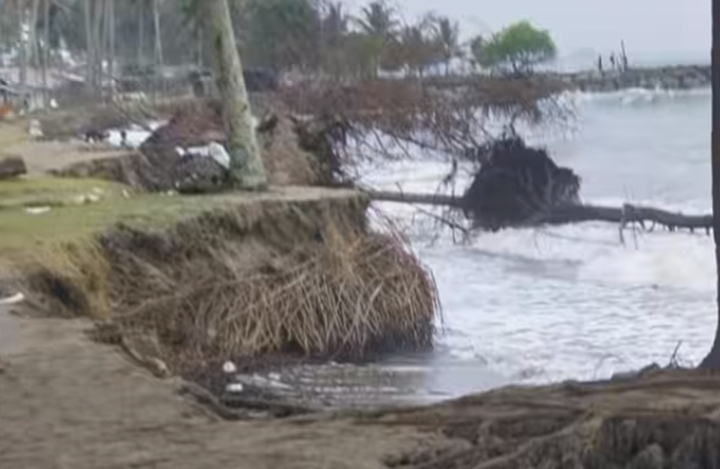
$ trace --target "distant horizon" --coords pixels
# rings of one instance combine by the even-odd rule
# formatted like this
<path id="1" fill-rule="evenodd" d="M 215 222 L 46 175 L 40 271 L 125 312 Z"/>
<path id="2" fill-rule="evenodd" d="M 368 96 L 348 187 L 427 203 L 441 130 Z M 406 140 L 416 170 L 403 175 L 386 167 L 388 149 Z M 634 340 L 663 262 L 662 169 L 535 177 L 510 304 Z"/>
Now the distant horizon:
<path id="1" fill-rule="evenodd" d="M 627 55 L 630 66 L 657 66 L 690 65 L 710 65 L 711 61 L 710 50 L 704 51 L 667 51 L 663 52 L 653 51 L 634 51 L 627 46 Z M 558 66 L 565 71 L 576 71 L 584 69 L 592 69 L 596 67 L 599 51 L 592 48 L 583 48 L 572 51 L 559 51 L 556 60 L 550 63 L 550 69 Z M 602 54 L 604 62 L 608 65 L 610 52 L 606 52 Z M 619 52 L 619 48 L 615 52 Z"/>
<path id="2" fill-rule="evenodd" d="M 457 20 L 460 25 L 462 43 L 479 34 L 487 36 L 516 21 L 526 19 L 538 27 L 549 31 L 558 46 L 560 58 L 588 48 L 606 56 L 613 52 L 619 52 L 621 39 L 626 45 L 630 62 L 664 64 L 668 62 L 688 63 L 698 61 L 709 64 L 711 40 L 711 1 L 690 2 L 686 0 L 606 0 L 601 3 L 578 2 L 574 0 L 504 0 L 500 2 L 488 0 L 445 0 L 441 3 L 429 0 L 385 0 L 388 4 L 396 8 L 404 21 L 413 22 L 429 11 Z M 348 13 L 357 14 L 361 6 L 367 5 L 370 0 L 343 0 Z"/>

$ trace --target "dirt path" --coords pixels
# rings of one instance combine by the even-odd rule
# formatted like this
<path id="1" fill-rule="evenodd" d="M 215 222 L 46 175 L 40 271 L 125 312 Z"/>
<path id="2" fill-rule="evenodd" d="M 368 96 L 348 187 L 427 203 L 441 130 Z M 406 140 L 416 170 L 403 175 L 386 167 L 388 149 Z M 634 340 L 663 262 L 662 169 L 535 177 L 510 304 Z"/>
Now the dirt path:
<path id="1" fill-rule="evenodd" d="M 347 421 L 302 423 L 284 421 L 266 422 L 230 422 L 219 420 L 204 409 L 178 396 L 173 381 L 160 381 L 136 366 L 113 348 L 92 343 L 83 332 L 90 324 L 80 320 L 21 319 L 12 317 L 14 343 L 6 348 L 3 358 L 8 364 L 0 379 L 0 463 L 3 469 L 26 468 L 62 468 L 75 469 L 106 468 L 336 468 L 380 468 L 385 455 L 409 451 L 429 438 L 406 428 L 355 425 Z M 0 326 L 8 326 L 7 318 Z"/>

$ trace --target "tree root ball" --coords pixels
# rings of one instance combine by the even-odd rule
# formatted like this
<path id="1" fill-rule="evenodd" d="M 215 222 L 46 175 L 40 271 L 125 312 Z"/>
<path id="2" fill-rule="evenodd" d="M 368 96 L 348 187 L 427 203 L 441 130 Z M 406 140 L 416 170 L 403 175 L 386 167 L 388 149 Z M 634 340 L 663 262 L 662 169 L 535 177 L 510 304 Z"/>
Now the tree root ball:
<path id="1" fill-rule="evenodd" d="M 508 227 L 533 225 L 549 212 L 562 206 L 578 204 L 581 179 L 571 169 L 557 166 L 548 155 L 546 150 L 529 147 L 518 137 L 510 137 L 494 141 L 487 145 L 477 149 L 474 156 L 481 165 L 471 185 L 464 195 L 461 205 L 465 215 L 471 218 L 476 227 L 494 231 Z"/>

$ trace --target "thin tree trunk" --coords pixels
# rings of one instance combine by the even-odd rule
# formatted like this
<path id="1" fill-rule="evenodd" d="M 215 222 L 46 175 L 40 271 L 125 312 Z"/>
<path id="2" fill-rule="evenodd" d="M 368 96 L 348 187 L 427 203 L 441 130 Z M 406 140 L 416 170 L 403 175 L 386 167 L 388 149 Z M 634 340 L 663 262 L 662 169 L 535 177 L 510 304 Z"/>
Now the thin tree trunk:
<path id="1" fill-rule="evenodd" d="M 138 46 L 137 57 L 138 65 L 142 66 L 144 64 L 145 32 L 144 18 L 145 8 L 145 0 L 140 0 L 139 5 L 138 12 L 139 16 L 138 19 Z"/>
<path id="2" fill-rule="evenodd" d="M 220 93 L 228 128 L 227 148 L 230 156 L 230 171 L 232 180 L 243 189 L 254 190 L 264 190 L 267 185 L 267 179 L 253 123 L 253 119 L 243 75 L 242 66 L 235 39 L 227 0 L 204 0 L 205 10 L 212 47 L 212 56 L 217 86 Z"/>
<path id="3" fill-rule="evenodd" d="M 158 88 L 165 89 L 162 85 L 164 81 L 162 77 L 163 57 L 162 42 L 160 24 L 160 17 L 159 4 L 160 0 L 152 0 L 153 23 L 154 35 L 154 68 L 153 93 L 153 100 L 157 99 Z"/>
<path id="4" fill-rule="evenodd" d="M 86 66 L 86 86 L 88 91 L 92 90 L 93 82 L 93 77 L 95 49 L 92 38 L 92 31 L 91 0 L 84 0 L 84 20 L 85 24 L 86 52 L 87 57 L 86 58 L 87 63 Z"/>
<path id="5" fill-rule="evenodd" d="M 164 64 L 161 32 L 160 23 L 160 0 L 153 0 L 153 20 L 154 24 L 155 44 L 155 63 L 159 68 Z"/>
<path id="6" fill-rule="evenodd" d="M 203 58 L 203 26 L 198 24 L 197 33 L 197 52 L 198 68 L 202 68 L 204 63 Z"/>
<path id="7" fill-rule="evenodd" d="M 49 61 L 49 38 L 50 6 L 50 0 L 44 0 L 44 11 L 43 16 L 44 20 L 43 25 L 43 37 L 42 60 L 42 71 L 43 93 L 43 104 L 46 111 L 49 107 L 50 97 L 48 86 L 48 76 L 47 78 Z"/>
<path id="8" fill-rule="evenodd" d="M 37 26 L 37 22 L 39 11 L 39 0 L 33 0 L 30 16 L 30 44 L 31 50 L 30 63 L 33 68 L 39 68 L 40 61 L 40 57 L 38 43 Z"/>
<path id="9" fill-rule="evenodd" d="M 25 22 L 26 18 L 25 11 L 25 6 L 23 0 L 16 0 L 16 9 L 20 39 L 19 62 L 20 69 L 19 76 L 22 92 L 25 93 L 27 85 L 28 60 L 27 53 L 27 38 L 25 32 Z"/>
<path id="10" fill-rule="evenodd" d="M 699 367 L 720 370 L 720 2 L 712 1 L 712 47 L 711 51 L 712 69 L 712 121 L 711 148 L 713 213 L 715 215 L 714 237 L 717 277 L 717 293 L 718 323 L 713 345 L 709 353 Z"/>
<path id="11" fill-rule="evenodd" d="M 108 64 L 107 71 L 107 75 L 110 87 L 109 92 L 111 96 L 113 92 L 114 76 L 114 23 L 113 16 L 114 0 L 104 0 L 103 3 L 103 33 L 102 33 L 105 55 Z"/>
<path id="12" fill-rule="evenodd" d="M 96 96 L 100 96 L 102 91 L 103 73 L 104 48 L 101 34 L 102 30 L 103 11 L 102 4 L 99 0 L 95 0 L 94 2 L 93 20 L 92 33 L 95 46 L 94 63 L 94 79 Z"/>

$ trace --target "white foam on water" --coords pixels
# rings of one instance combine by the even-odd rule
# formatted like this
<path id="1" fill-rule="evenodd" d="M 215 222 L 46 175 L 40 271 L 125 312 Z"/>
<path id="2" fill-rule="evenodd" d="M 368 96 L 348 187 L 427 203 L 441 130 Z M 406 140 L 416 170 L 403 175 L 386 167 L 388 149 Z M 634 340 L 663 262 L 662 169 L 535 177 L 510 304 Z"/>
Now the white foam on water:
<path id="1" fill-rule="evenodd" d="M 606 377 L 617 371 L 642 367 L 654 361 L 665 365 L 680 341 L 679 356 L 689 363 L 697 363 L 711 347 L 717 320 L 714 247 L 712 237 L 700 232 L 654 230 L 650 232 L 625 228 L 622 243 L 617 225 L 594 222 L 552 227 L 476 234 L 468 245 L 454 244 L 448 232 L 429 243 L 436 225 L 412 206 L 383 202 L 373 204 L 408 230 L 422 261 L 431 268 L 437 281 L 444 312 L 443 331 L 437 335 L 437 351 L 457 367 L 467 366 L 477 374 L 493 372 L 515 382 L 543 382 L 568 378 L 587 379 Z M 579 115 L 574 132 L 534 132 L 530 140 L 547 146 L 557 163 L 570 166 L 583 177 L 583 197 L 586 202 L 618 206 L 628 202 L 693 213 L 710 213 L 710 176 L 709 91 L 668 92 L 660 90 L 631 90 L 605 94 L 575 94 Z M 364 183 L 378 189 L 434 193 L 450 166 L 418 152 L 414 161 L 400 161 L 360 168 Z M 427 364 L 430 376 L 445 380 L 442 395 L 456 395 L 470 390 L 460 378 L 441 373 L 449 364 L 434 365 Z M 470 180 L 465 176 L 458 186 L 460 193 Z"/>

